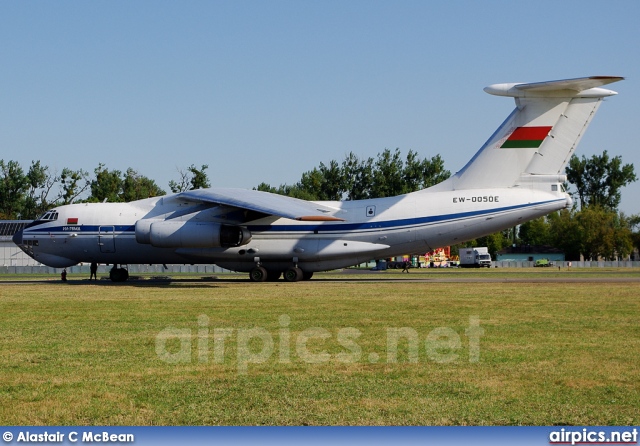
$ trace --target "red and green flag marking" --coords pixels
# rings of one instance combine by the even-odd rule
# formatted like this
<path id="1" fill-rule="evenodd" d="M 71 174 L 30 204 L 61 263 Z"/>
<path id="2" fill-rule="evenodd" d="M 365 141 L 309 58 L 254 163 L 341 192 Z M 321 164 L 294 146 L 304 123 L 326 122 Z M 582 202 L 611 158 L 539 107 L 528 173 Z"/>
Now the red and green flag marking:
<path id="1" fill-rule="evenodd" d="M 520 127 L 516 128 L 502 145 L 500 148 L 538 148 L 551 130 L 552 126 L 534 126 L 530 127 Z"/>

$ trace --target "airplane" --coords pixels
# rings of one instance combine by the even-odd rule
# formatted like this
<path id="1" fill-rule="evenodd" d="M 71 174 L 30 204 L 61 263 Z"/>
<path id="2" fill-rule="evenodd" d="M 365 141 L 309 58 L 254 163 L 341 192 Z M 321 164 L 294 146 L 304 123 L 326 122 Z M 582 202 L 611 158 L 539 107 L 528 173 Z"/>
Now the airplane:
<path id="1" fill-rule="evenodd" d="M 50 210 L 13 236 L 13 241 L 35 260 L 50 267 L 65 268 L 85 261 L 112 265 L 110 279 L 119 283 L 128 279 L 127 264 L 216 264 L 225 269 L 248 273 L 251 282 L 276 281 L 282 276 L 289 282 L 311 279 L 313 273 L 352 266 L 371 260 L 427 251 L 481 237 L 572 206 L 572 200 L 562 186 L 565 181 L 564 168 L 580 141 L 603 99 L 618 93 L 601 87 L 625 78 L 612 76 L 589 77 L 532 83 L 505 83 L 488 86 L 483 90 L 489 94 L 514 98 L 516 107 L 465 166 L 446 180 L 432 187 L 393 197 L 348 201 L 307 201 L 260 191 L 229 188 L 198 189 L 125 203 L 84 203 L 59 206 Z"/>

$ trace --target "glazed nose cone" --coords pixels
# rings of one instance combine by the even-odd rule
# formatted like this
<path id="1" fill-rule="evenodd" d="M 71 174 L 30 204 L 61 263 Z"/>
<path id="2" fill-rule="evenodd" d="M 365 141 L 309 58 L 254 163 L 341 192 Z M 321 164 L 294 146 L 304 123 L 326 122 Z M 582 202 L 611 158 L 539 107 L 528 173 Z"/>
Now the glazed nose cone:
<path id="1" fill-rule="evenodd" d="M 24 231 L 20 230 L 14 234 L 12 238 L 13 242 L 17 245 L 21 245 L 22 244 L 23 236 L 23 232 Z"/>

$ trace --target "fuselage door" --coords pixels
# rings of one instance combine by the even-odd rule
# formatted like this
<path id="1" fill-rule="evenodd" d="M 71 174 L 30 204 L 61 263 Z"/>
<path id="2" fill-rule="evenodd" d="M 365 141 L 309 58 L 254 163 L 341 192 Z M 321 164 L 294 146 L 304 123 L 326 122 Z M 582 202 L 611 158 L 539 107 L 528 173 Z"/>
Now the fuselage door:
<path id="1" fill-rule="evenodd" d="M 99 228 L 98 243 L 100 247 L 100 251 L 103 253 L 115 253 L 115 230 L 114 226 L 100 226 Z"/>

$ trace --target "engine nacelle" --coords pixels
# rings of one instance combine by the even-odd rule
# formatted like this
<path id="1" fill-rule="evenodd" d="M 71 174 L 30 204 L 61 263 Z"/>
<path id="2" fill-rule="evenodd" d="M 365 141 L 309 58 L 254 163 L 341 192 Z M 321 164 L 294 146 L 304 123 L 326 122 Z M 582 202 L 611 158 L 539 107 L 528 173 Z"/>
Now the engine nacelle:
<path id="1" fill-rule="evenodd" d="M 247 228 L 243 227 L 210 222 L 176 221 L 139 220 L 135 226 L 136 242 L 146 244 L 150 244 L 155 247 L 164 248 L 198 248 L 235 247 L 245 245 L 251 241 L 251 233 Z"/>

